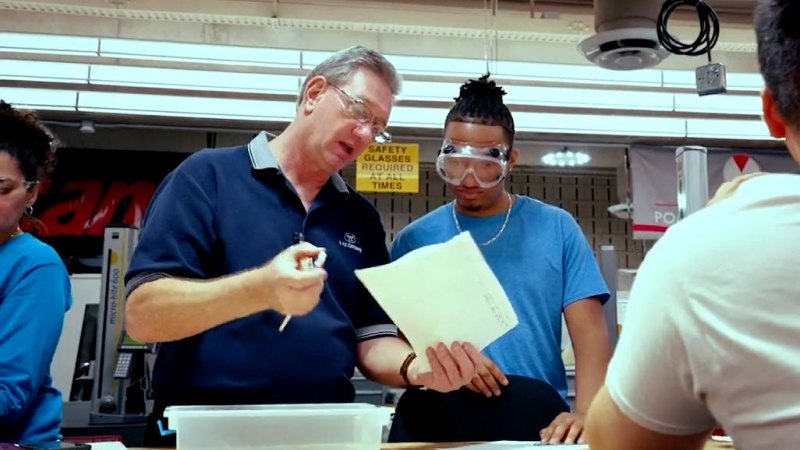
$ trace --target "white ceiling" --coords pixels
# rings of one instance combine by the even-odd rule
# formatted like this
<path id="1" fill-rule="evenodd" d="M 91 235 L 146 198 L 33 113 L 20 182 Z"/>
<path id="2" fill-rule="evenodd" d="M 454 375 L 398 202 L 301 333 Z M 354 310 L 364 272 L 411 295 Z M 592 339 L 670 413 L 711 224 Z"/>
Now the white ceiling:
<path id="1" fill-rule="evenodd" d="M 498 31 L 497 58 L 502 60 L 583 65 L 588 64 L 576 50 L 576 43 L 592 33 L 593 19 L 589 0 L 534 1 L 535 18 L 531 18 L 530 0 L 500 0 L 498 16 L 491 21 L 483 9 L 484 0 L 170 0 L 46 0 L 40 1 L 0 0 L 0 31 L 47 33 L 169 41 L 330 51 L 354 44 L 366 45 L 389 54 L 483 59 L 486 30 L 489 25 Z M 718 6 L 723 19 L 722 36 L 714 58 L 725 63 L 731 73 L 757 72 L 752 31 L 744 18 L 753 1 L 711 0 L 712 5 Z M 49 119 L 75 123 L 81 119 L 92 119 L 108 125 L 146 124 L 216 128 L 250 128 L 260 124 L 210 119 L 186 119 L 173 117 L 112 116 L 53 112 L 47 115 Z M 684 139 L 650 138 L 644 141 L 623 136 L 576 136 L 551 134 L 546 136 L 524 135 L 523 140 L 537 140 L 531 147 L 532 155 L 562 144 L 593 143 L 598 151 L 623 148 L 627 144 L 636 143 L 676 145 L 689 142 Z M 702 60 L 672 55 L 658 67 L 665 70 L 693 70 Z M 437 138 L 438 130 L 417 130 L 415 134 Z M 46 55 L 57 60 L 94 63 L 99 61 L 78 61 L 73 58 Z M 690 23 L 678 22 L 676 29 L 692 30 Z M 745 145 L 776 145 L 770 141 L 741 143 Z M 599 116 L 610 114 L 605 109 L 590 112 Z M 711 138 L 699 143 L 709 145 L 720 144 Z M 106 133 L 100 132 L 84 139 L 99 139 Z M 30 55 L 10 55 L 11 58 L 30 59 Z M 119 61 L 120 64 L 146 64 L 133 61 Z M 555 10 L 559 15 L 541 15 Z M 666 117 L 683 117 L 669 112 Z M 629 111 L 628 118 L 637 115 Z M 243 71 L 241 67 L 229 70 Z"/>
<path id="2" fill-rule="evenodd" d="M 566 14 L 573 14 L 582 12 L 591 11 L 594 3 L 592 0 L 406 0 L 404 4 L 448 7 L 453 8 L 476 9 L 491 8 L 494 1 L 498 11 L 533 11 L 536 15 L 545 12 L 560 12 Z M 755 4 L 755 0 L 706 0 L 724 20 L 736 20 L 740 19 L 749 20 L 749 16 L 752 12 Z M 358 0 L 350 0 L 354 3 L 370 4 L 376 1 Z M 396 3 L 398 0 L 376 0 L 377 2 L 390 3 Z M 684 7 L 679 10 L 689 12 L 692 8 Z M 266 3 L 275 4 L 274 0 L 262 0 Z M 278 0 L 277 5 L 280 9 L 280 3 L 285 0 Z"/>

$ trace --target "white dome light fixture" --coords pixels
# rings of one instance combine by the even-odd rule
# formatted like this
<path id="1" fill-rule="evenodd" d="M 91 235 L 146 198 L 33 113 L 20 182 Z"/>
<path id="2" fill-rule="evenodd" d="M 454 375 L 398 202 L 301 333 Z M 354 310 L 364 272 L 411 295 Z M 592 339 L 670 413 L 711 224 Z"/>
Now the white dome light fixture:
<path id="1" fill-rule="evenodd" d="M 585 39 L 579 44 L 578 49 L 590 62 L 606 69 L 615 70 L 636 70 L 654 67 L 671 54 L 662 47 L 658 40 L 657 33 L 655 27 L 653 29 L 643 28 L 628 28 L 616 30 L 608 30 Z"/>
<path id="2" fill-rule="evenodd" d="M 655 66 L 671 54 L 661 45 L 657 30 L 658 17 L 663 0 L 593 0 L 595 34 L 579 43 L 578 49 L 589 61 L 598 66 L 612 70 L 639 70 Z"/>
<path id="3" fill-rule="evenodd" d="M 567 167 L 582 166 L 588 164 L 591 160 L 591 156 L 584 152 L 577 151 L 577 152 L 564 149 L 563 151 L 553 152 L 548 153 L 542 156 L 541 160 L 543 164 L 550 166 Z"/>

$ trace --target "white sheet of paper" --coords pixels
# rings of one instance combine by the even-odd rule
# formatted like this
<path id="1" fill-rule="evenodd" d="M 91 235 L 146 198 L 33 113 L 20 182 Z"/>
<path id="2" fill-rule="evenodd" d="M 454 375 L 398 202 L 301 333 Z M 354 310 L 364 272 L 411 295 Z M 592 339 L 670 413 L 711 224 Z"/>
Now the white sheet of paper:
<path id="1" fill-rule="evenodd" d="M 126 450 L 126 447 L 120 442 L 92 442 L 90 444 L 92 450 Z"/>
<path id="2" fill-rule="evenodd" d="M 542 448 L 550 450 L 588 450 L 589 446 L 585 444 L 563 444 L 553 445 L 543 444 L 538 441 L 534 442 L 516 441 L 498 441 L 483 444 L 456 447 L 453 449 L 472 450 L 531 450 L 534 448 Z"/>
<path id="3" fill-rule="evenodd" d="M 423 372 L 431 369 L 425 355 L 426 349 L 442 342 L 448 345 L 453 342 L 469 342 L 481 350 L 517 325 L 518 319 L 506 294 L 469 232 L 463 232 L 447 242 L 428 246 L 412 251 L 390 264 L 355 271 L 357 276 L 388 315 L 402 331 L 417 354 Z"/>

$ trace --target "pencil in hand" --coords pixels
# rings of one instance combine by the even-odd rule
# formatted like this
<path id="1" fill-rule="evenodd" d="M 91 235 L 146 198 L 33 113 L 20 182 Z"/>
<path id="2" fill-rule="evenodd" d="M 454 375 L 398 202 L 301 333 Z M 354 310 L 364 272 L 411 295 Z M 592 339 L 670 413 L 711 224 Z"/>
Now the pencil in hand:
<path id="1" fill-rule="evenodd" d="M 316 261 L 309 257 L 304 258 L 300 261 L 300 265 L 302 270 L 307 270 L 315 267 L 320 268 L 322 267 L 326 259 L 327 255 L 324 249 L 321 249 L 316 259 Z M 291 319 L 292 315 L 291 314 L 287 314 L 278 329 L 279 332 L 283 332 L 285 328 L 288 324 Z"/>

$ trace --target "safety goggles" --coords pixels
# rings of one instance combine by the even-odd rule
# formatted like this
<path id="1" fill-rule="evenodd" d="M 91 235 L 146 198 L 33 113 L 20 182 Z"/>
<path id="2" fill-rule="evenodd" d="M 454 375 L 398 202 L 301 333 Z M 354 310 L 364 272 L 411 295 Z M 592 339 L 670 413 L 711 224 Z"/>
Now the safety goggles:
<path id="1" fill-rule="evenodd" d="M 449 140 L 445 140 L 440 150 L 436 162 L 437 173 L 447 183 L 456 186 L 460 186 L 469 174 L 473 176 L 481 188 L 490 188 L 500 183 L 507 176 L 509 148 L 502 144 L 485 147 L 481 147 L 464 144 L 456 144 Z"/>

